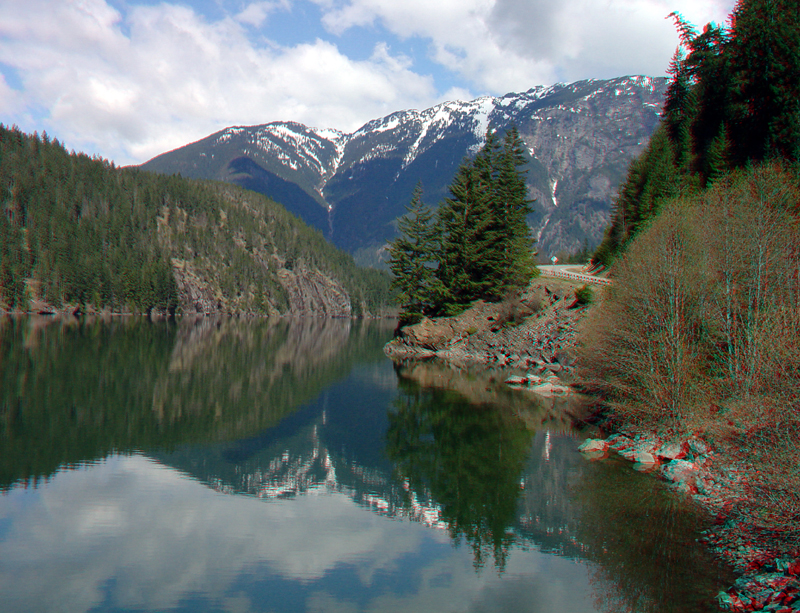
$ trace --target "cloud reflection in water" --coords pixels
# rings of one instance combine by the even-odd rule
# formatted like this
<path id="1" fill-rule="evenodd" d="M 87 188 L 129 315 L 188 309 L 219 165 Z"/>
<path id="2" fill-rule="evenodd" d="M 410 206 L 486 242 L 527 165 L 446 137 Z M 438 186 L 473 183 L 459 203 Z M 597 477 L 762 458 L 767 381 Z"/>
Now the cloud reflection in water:
<path id="1" fill-rule="evenodd" d="M 165 467 L 143 455 L 113 456 L 97 464 L 59 473 L 38 489 L 15 488 L 0 497 L 0 591 L 5 611 L 57 610 L 72 613 L 92 610 L 145 609 L 328 611 L 491 611 L 495 610 L 590 611 L 586 566 L 533 551 L 516 551 L 502 577 L 488 569 L 476 573 L 468 547 L 453 548 L 446 532 L 429 529 L 419 523 L 389 519 L 356 504 L 346 494 L 315 491 L 289 500 L 264 502 L 250 497 L 219 494 L 179 471 Z"/>

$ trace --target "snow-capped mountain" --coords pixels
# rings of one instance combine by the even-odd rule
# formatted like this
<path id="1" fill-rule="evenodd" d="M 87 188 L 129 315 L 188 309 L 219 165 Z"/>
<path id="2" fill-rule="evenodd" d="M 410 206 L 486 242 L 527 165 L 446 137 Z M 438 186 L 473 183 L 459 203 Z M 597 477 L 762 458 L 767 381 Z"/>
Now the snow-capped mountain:
<path id="1" fill-rule="evenodd" d="M 415 185 L 421 180 L 427 202 L 434 205 L 443 198 L 459 164 L 482 146 L 487 127 L 503 132 L 515 124 L 528 150 L 527 180 L 535 212 L 528 218 L 543 254 L 577 250 L 587 241 L 596 245 L 609 219 L 612 200 L 631 160 L 643 150 L 658 121 L 667 79 L 637 76 L 531 88 L 527 92 L 443 103 L 426 110 L 403 110 L 369 122 L 351 134 L 289 122 L 275 122 L 260 126 L 230 127 L 197 142 L 159 156 L 143 165 L 143 169 L 192 177 L 230 181 L 269 196 L 326 234 L 335 244 L 355 254 L 362 263 L 377 263 L 382 246 L 395 235 L 394 220 L 404 213 Z"/>

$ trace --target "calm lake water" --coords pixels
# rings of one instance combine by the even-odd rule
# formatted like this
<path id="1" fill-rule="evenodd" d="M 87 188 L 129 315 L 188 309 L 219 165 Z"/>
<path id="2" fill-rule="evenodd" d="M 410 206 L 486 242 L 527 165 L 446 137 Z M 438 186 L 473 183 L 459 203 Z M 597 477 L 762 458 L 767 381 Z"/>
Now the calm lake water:
<path id="1" fill-rule="evenodd" d="M 276 611 L 552 612 L 627 611 L 669 612 L 716 611 L 715 595 L 734 579 L 695 542 L 704 520 L 666 491 L 659 481 L 615 462 L 589 463 L 576 450 L 580 440 L 557 402 L 539 402 L 528 394 L 504 389 L 503 380 L 431 365 L 397 368 L 381 353 L 392 324 L 343 321 L 257 322 L 232 320 L 160 323 L 131 320 L 108 323 L 0 319 L 0 610 L 5 611 Z"/>

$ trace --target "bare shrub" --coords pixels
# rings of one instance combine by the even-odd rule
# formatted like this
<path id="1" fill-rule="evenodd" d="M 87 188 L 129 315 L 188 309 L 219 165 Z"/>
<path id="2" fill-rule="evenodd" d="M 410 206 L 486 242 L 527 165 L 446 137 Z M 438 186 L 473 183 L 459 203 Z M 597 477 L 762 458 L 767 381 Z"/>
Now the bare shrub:
<path id="1" fill-rule="evenodd" d="M 528 317 L 534 313 L 535 311 L 527 301 L 523 301 L 520 292 L 515 292 L 507 295 L 499 305 L 498 314 L 493 329 L 496 330 L 502 327 L 509 326 L 518 326 Z"/>
<path id="2" fill-rule="evenodd" d="M 707 294 L 704 272 L 699 266 L 701 247 L 689 223 L 691 217 L 681 202 L 675 202 L 636 241 L 615 269 L 615 282 L 597 310 L 593 322 L 597 327 L 593 338 L 586 345 L 584 360 L 604 390 L 611 405 L 630 419 L 675 426 L 687 410 L 703 400 L 703 366 L 708 350 L 708 337 L 704 321 Z"/>
<path id="3" fill-rule="evenodd" d="M 784 386 L 788 378 L 797 381 L 798 351 L 798 333 L 800 329 L 800 288 L 797 276 L 799 262 L 797 221 L 791 210 L 800 199 L 795 181 L 778 165 L 736 174 L 707 194 L 698 210 L 698 223 L 710 245 L 709 271 L 713 277 L 712 315 L 723 344 L 721 355 L 725 378 L 733 395 L 745 398 L 778 391 L 775 385 Z"/>
<path id="4" fill-rule="evenodd" d="M 616 280 L 595 316 L 584 344 L 586 372 L 623 418 L 671 427 L 720 431 L 720 425 L 730 426 L 735 431 L 766 426 L 787 416 L 785 407 L 796 399 L 800 385 L 800 237 L 798 214 L 800 199 L 797 179 L 781 166 L 771 165 L 736 173 L 699 197 L 672 202 L 646 231 L 641 232 L 615 270 Z"/>
<path id="5" fill-rule="evenodd" d="M 706 432 L 742 472 L 745 491 L 733 511 L 746 521 L 742 525 L 781 551 L 800 555 L 800 191 L 797 177 L 777 163 L 739 172 L 715 184 L 714 188 L 690 200 L 673 202 L 634 242 L 614 270 L 616 280 L 593 313 L 583 340 L 584 378 L 600 392 L 619 420 L 661 429 Z"/>

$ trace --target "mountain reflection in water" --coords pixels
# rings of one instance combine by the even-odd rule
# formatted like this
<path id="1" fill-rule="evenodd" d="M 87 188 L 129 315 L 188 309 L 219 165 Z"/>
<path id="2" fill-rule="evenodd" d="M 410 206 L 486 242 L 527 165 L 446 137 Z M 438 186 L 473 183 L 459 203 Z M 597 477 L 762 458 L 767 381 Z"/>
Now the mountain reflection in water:
<path id="1" fill-rule="evenodd" d="M 281 322 L 202 319 L 178 323 L 0 321 L 0 571 L 1 611 L 61 610 L 68 611 L 400 611 L 714 611 L 713 596 L 731 580 L 693 541 L 701 519 L 669 495 L 657 480 L 612 463 L 587 464 L 576 451 L 577 441 L 560 406 L 506 389 L 498 375 L 460 372 L 432 364 L 391 365 L 381 353 L 392 324 L 325 320 Z"/>

